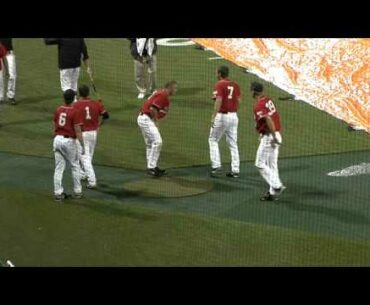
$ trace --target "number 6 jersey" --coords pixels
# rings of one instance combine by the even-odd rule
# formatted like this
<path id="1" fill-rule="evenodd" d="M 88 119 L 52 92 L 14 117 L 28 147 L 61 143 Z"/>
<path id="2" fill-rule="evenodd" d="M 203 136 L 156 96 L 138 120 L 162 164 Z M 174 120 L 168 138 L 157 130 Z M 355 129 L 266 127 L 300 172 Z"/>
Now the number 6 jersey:
<path id="1" fill-rule="evenodd" d="M 225 78 L 220 80 L 216 83 L 215 88 L 213 94 L 213 98 L 215 101 L 218 96 L 222 99 L 222 103 L 219 112 L 223 113 L 232 112 L 237 112 L 238 108 L 238 104 L 240 96 L 240 89 L 238 84 L 237 83 Z"/>
<path id="2" fill-rule="evenodd" d="M 74 130 L 75 125 L 83 125 L 83 120 L 81 114 L 76 111 L 71 105 L 65 106 L 59 106 L 55 112 L 54 117 L 55 135 L 58 135 L 72 138 L 76 138 L 75 128 Z"/>
<path id="3" fill-rule="evenodd" d="M 256 101 L 255 105 L 254 106 L 254 114 L 256 122 L 256 129 L 258 133 L 263 134 L 268 133 L 268 129 L 265 118 L 268 116 L 270 116 L 275 125 L 276 131 L 280 131 L 281 129 L 280 116 L 274 104 L 270 98 L 266 96 L 259 96 Z"/>

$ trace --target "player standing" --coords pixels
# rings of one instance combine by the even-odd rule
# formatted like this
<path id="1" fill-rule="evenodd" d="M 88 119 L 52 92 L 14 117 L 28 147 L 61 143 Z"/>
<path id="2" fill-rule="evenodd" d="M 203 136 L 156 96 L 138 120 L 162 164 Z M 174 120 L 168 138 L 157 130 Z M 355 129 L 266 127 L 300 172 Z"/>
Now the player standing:
<path id="1" fill-rule="evenodd" d="M 7 53 L 7 51 L 6 49 L 0 41 L 0 103 L 3 103 L 4 101 L 4 70 L 5 72 L 4 63 L 4 59 Z"/>
<path id="2" fill-rule="evenodd" d="M 60 71 L 60 76 L 61 88 L 63 92 L 69 89 L 74 90 L 77 94 L 79 75 L 80 75 L 81 57 L 87 69 L 87 73 L 92 77 L 92 71 L 89 62 L 89 57 L 86 44 L 83 38 L 45 38 L 45 45 L 58 45 L 58 64 Z"/>
<path id="3" fill-rule="evenodd" d="M 137 122 L 141 130 L 146 146 L 147 172 L 149 176 L 159 177 L 165 174 L 165 170 L 159 169 L 157 165 L 160 155 L 162 144 L 162 139 L 158 127 L 158 122 L 165 117 L 168 112 L 170 103 L 169 97 L 175 94 L 177 90 L 177 81 L 170 81 L 165 86 L 165 88 L 154 92 L 150 98 L 145 102 L 137 119 Z"/>
<path id="4" fill-rule="evenodd" d="M 215 89 L 213 93 L 213 98 L 215 101 L 214 110 L 211 122 L 212 126 L 210 131 L 209 140 L 210 156 L 212 167 L 211 176 L 216 177 L 220 176 L 222 172 L 221 167 L 221 163 L 219 147 L 218 143 L 223 136 L 226 135 L 226 140 L 230 150 L 231 158 L 231 172 L 226 174 L 227 177 L 238 178 L 240 170 L 240 162 L 237 142 L 238 122 L 237 112 L 240 101 L 240 89 L 237 83 L 228 79 L 229 69 L 227 66 L 220 66 L 217 70 L 217 77 L 219 81 L 215 84 Z"/>
<path id="5" fill-rule="evenodd" d="M 5 57 L 6 61 L 8 74 L 7 91 L 6 96 L 11 105 L 16 105 L 15 95 L 16 83 L 16 76 L 17 78 L 16 69 L 16 60 L 12 42 L 12 38 L 0 38 L 0 42 L 5 48 L 7 52 Z M 4 85 L 3 81 L 1 81 L 0 86 Z M 4 93 L 0 95 L 0 99 L 3 97 Z M 4 90 L 3 89 L 1 90 L 0 88 L 0 92 Z"/>
<path id="6" fill-rule="evenodd" d="M 69 197 L 64 191 L 62 183 L 63 176 L 67 161 L 71 166 L 74 190 L 74 198 L 78 199 L 82 197 L 82 189 L 80 177 L 80 170 L 78 154 L 77 138 L 82 148 L 82 154 L 84 154 L 84 146 L 81 128 L 83 122 L 81 114 L 71 105 L 75 98 L 75 93 L 71 88 L 63 93 L 65 105 L 58 107 L 54 115 L 55 139 L 54 137 L 53 149 L 55 157 L 54 188 L 54 192 L 55 200 L 60 202 Z"/>
<path id="7" fill-rule="evenodd" d="M 81 180 L 87 179 L 88 183 L 86 187 L 89 189 L 96 189 L 96 177 L 92 162 L 97 140 L 97 136 L 100 123 L 100 116 L 104 120 L 109 118 L 109 114 L 105 109 L 101 100 L 96 101 L 89 98 L 90 91 L 89 87 L 85 85 L 81 85 L 79 88 L 79 94 L 80 98 L 74 105 L 74 107 L 82 116 L 83 121 L 82 132 L 83 141 L 85 145 L 84 154 L 81 154 L 82 148 L 80 145 L 78 150 L 80 151 L 79 158 L 83 168 L 81 171 Z"/>
<path id="8" fill-rule="evenodd" d="M 279 176 L 278 165 L 278 160 L 279 148 L 282 143 L 282 138 L 280 133 L 281 129 L 280 116 L 272 100 L 267 96 L 263 95 L 263 85 L 257 82 L 253 82 L 250 89 L 253 96 L 256 100 L 254 107 L 254 114 L 256 122 L 256 129 L 260 136 L 260 144 L 257 152 L 255 164 L 264 180 L 269 184 L 269 191 L 260 198 L 263 201 L 273 201 L 278 199 L 280 194 L 287 188 L 282 183 Z"/>

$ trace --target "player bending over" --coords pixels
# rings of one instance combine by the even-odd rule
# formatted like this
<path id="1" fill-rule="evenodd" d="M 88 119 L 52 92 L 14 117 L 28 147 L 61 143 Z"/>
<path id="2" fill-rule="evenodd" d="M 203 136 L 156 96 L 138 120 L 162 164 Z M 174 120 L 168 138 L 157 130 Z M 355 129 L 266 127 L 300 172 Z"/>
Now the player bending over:
<path id="1" fill-rule="evenodd" d="M 218 143 L 223 136 L 226 135 L 226 140 L 230 150 L 231 158 L 231 172 L 227 173 L 226 177 L 239 178 L 240 162 L 237 142 L 238 122 L 237 112 L 240 101 L 240 89 L 237 83 L 228 79 L 229 69 L 227 66 L 220 66 L 217 70 L 217 75 L 218 81 L 215 86 L 215 89 L 213 93 L 213 99 L 215 100 L 214 111 L 212 116 L 210 133 L 209 138 L 210 157 L 212 165 L 211 177 L 218 177 L 222 173 L 221 166 L 221 161 L 219 147 Z"/>
<path id="2" fill-rule="evenodd" d="M 280 116 L 274 104 L 271 99 L 263 94 L 263 85 L 257 82 L 253 82 L 250 89 L 253 96 L 256 100 L 254 107 L 254 114 L 256 122 L 256 129 L 260 136 L 260 143 L 257 152 L 255 164 L 264 180 L 269 184 L 269 191 L 260 198 L 263 201 L 270 201 L 277 200 L 279 196 L 286 188 L 282 183 L 279 176 L 278 165 L 278 160 L 279 148 L 282 143 L 282 138 L 280 133 L 281 129 Z"/>
<path id="3" fill-rule="evenodd" d="M 89 87 L 85 85 L 81 85 L 79 88 L 79 94 L 80 98 L 73 106 L 82 116 L 83 123 L 82 130 L 83 141 L 85 145 L 84 154 L 81 154 L 82 148 L 79 144 L 79 154 L 80 164 L 82 165 L 81 172 L 81 180 L 87 180 L 87 189 L 95 189 L 97 185 L 95 173 L 92 163 L 97 140 L 98 128 L 104 122 L 99 119 L 105 120 L 109 118 L 109 114 L 105 109 L 101 100 L 96 101 L 89 98 L 90 91 Z"/>
<path id="4" fill-rule="evenodd" d="M 154 92 L 144 104 L 138 117 L 137 122 L 141 130 L 146 146 L 147 172 L 149 176 L 159 177 L 165 174 L 165 170 L 159 169 L 157 165 L 160 155 L 162 144 L 162 139 L 158 127 L 158 122 L 165 117 L 169 109 L 170 103 L 169 97 L 175 94 L 177 90 L 177 81 L 170 81 L 165 86 L 165 88 Z"/>
<path id="5" fill-rule="evenodd" d="M 79 141 L 81 146 L 84 147 L 81 126 L 83 122 L 81 114 L 71 105 L 75 98 L 75 93 L 72 89 L 68 89 L 63 93 L 65 105 L 58 107 L 54 115 L 54 120 L 55 136 L 53 145 L 53 149 L 55 157 L 54 189 L 55 200 L 61 202 L 69 197 L 64 191 L 62 183 L 63 176 L 67 161 L 71 165 L 74 193 L 73 198 L 77 199 L 82 198 L 82 189 L 80 177 L 80 170 L 78 154 L 78 145 L 76 139 Z M 81 154 L 84 154 L 83 148 L 82 150 Z"/>

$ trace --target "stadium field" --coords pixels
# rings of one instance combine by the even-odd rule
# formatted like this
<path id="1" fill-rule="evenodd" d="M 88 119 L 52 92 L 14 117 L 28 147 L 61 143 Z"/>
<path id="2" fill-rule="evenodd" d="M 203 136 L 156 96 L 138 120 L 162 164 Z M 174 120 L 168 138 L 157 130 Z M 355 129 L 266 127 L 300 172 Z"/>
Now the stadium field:
<path id="1" fill-rule="evenodd" d="M 57 65 L 57 50 L 53 47 L 46 47 L 41 39 L 14 39 L 17 57 L 18 79 L 17 106 L 5 105 L 0 112 L 0 221 L 0 259 L 10 259 L 17 266 L 217 266 L 352 266 L 370 265 L 370 210 L 368 206 L 370 176 L 365 174 L 346 177 L 333 177 L 326 174 L 351 166 L 370 162 L 370 138 L 365 132 L 348 132 L 345 124 L 301 101 L 283 101 L 278 98 L 288 94 L 261 80 L 280 111 L 283 125 L 283 144 L 281 149 L 280 170 L 282 179 L 288 188 L 278 203 L 260 203 L 259 196 L 267 188 L 252 164 L 258 144 L 252 112 L 253 101 L 248 92 L 249 83 L 258 77 L 246 73 L 240 68 L 221 59 L 210 59 L 216 55 L 209 51 L 200 51 L 191 46 L 160 46 L 158 53 L 158 84 L 174 79 L 179 82 L 179 93 L 173 98 L 169 115 L 160 127 L 164 143 L 160 166 L 168 168 L 169 176 L 162 179 L 148 179 L 145 175 L 145 150 L 143 140 L 136 124 L 136 118 L 142 102 L 137 100 L 132 59 L 125 39 L 93 39 L 87 39 L 96 85 L 112 117 L 100 130 L 95 160 L 99 186 L 98 191 L 86 191 L 84 199 L 59 205 L 53 201 L 52 115 L 56 107 L 62 103 Z M 208 134 L 213 103 L 210 98 L 216 78 L 216 69 L 221 63 L 230 65 L 231 77 L 241 85 L 243 98 L 239 114 L 239 148 L 242 162 L 240 179 L 233 180 L 209 178 Z M 226 170 L 230 159 L 226 144 L 221 142 L 221 151 Z M 65 177 L 66 186 L 71 189 L 69 170 Z M 82 73 L 81 82 L 88 82 L 86 75 Z"/>

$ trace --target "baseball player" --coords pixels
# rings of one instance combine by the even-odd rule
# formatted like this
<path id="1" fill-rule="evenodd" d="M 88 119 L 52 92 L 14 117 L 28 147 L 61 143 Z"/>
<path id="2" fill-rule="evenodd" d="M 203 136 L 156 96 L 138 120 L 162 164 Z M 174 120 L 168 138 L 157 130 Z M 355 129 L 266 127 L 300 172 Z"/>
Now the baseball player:
<path id="1" fill-rule="evenodd" d="M 6 51 L 6 56 L 5 56 L 8 74 L 7 91 L 6 96 L 11 105 L 16 105 L 15 95 L 16 83 L 16 76 L 17 78 L 16 69 L 16 60 L 12 42 L 12 38 L 0 38 L 0 43 L 5 47 Z M 4 92 L 4 89 L 0 89 L 0 99 L 2 99 L 4 95 L 4 93 L 1 94 L 1 91 Z M 0 81 L 0 87 L 4 87 L 4 83 L 3 81 L 4 80 Z"/>
<path id="2" fill-rule="evenodd" d="M 158 122 L 165 117 L 168 112 L 170 104 L 169 98 L 177 92 L 177 81 L 170 81 L 165 86 L 165 88 L 154 92 L 144 104 L 138 117 L 137 122 L 141 130 L 146 146 L 147 172 L 149 176 L 159 177 L 165 174 L 165 170 L 159 169 L 157 165 L 160 155 L 162 144 L 162 139 L 158 127 Z"/>
<path id="3" fill-rule="evenodd" d="M 238 84 L 234 81 L 228 79 L 229 69 L 227 66 L 220 66 L 217 70 L 217 75 L 218 81 L 215 86 L 215 89 L 213 93 L 213 99 L 215 102 L 211 122 L 211 128 L 209 138 L 210 157 L 212 165 L 211 176 L 214 177 L 219 177 L 222 173 L 219 147 L 218 143 L 223 136 L 226 135 L 226 140 L 230 150 L 231 158 L 231 171 L 226 174 L 227 177 L 234 178 L 239 178 L 240 162 L 237 142 L 238 122 L 237 110 L 241 100 L 240 95 L 240 89 Z"/>
<path id="4" fill-rule="evenodd" d="M 156 38 L 129 38 L 130 42 L 130 46 L 131 54 L 134 59 L 135 78 L 136 86 L 139 92 L 138 99 L 144 99 L 146 96 L 151 94 L 156 88 L 156 80 L 157 60 L 156 56 L 157 48 Z"/>
<path id="5" fill-rule="evenodd" d="M 5 69 L 4 64 L 4 58 L 6 57 L 7 51 L 6 49 L 0 41 L 0 103 L 3 103 L 4 101 L 4 74 Z"/>
<path id="6" fill-rule="evenodd" d="M 60 202 L 66 199 L 70 196 L 65 193 L 63 188 L 62 181 L 65 168 L 67 162 L 71 165 L 74 190 L 74 194 L 73 198 L 77 199 L 82 198 L 82 189 L 80 175 L 80 170 L 78 154 L 78 145 L 76 139 L 79 141 L 82 148 L 81 154 L 84 154 L 84 146 L 81 128 L 83 121 L 82 116 L 72 105 L 75 98 L 75 93 L 72 89 L 68 89 L 63 93 L 65 105 L 58 107 L 54 115 L 55 139 L 54 137 L 53 149 L 55 157 L 54 188 L 54 195 L 56 201 Z"/>
<path id="7" fill-rule="evenodd" d="M 96 101 L 89 98 L 90 91 L 89 87 L 85 85 L 81 85 L 79 88 L 79 93 L 80 99 L 74 104 L 74 108 L 80 113 L 82 113 L 83 120 L 82 133 L 83 141 L 85 145 L 84 154 L 81 154 L 82 150 L 82 146 L 79 146 L 79 153 L 80 164 L 82 165 L 81 172 L 81 180 L 87 180 L 87 189 L 96 189 L 97 186 L 95 173 L 92 162 L 97 140 L 98 129 L 101 124 L 100 121 L 100 116 L 104 120 L 108 119 L 109 115 L 104 106 L 101 100 Z"/>
<path id="8" fill-rule="evenodd" d="M 92 71 L 89 62 L 89 58 L 86 44 L 83 38 L 45 38 L 45 45 L 58 45 L 58 60 L 60 72 L 60 78 L 61 88 L 63 92 L 69 89 L 74 90 L 77 94 L 79 75 L 80 75 L 81 57 L 87 69 L 87 73 L 92 77 Z"/>
<path id="9" fill-rule="evenodd" d="M 256 122 L 256 129 L 260 136 L 260 143 L 257 152 L 255 164 L 264 180 L 269 184 L 269 191 L 260 198 L 261 201 L 273 201 L 278 199 L 280 194 L 287 188 L 282 183 L 279 176 L 278 165 L 278 160 L 279 148 L 282 143 L 282 138 L 280 133 L 281 129 L 280 116 L 271 98 L 263 94 L 263 85 L 257 82 L 253 82 L 250 89 L 253 96 L 256 100 L 254 107 L 254 114 Z"/>

